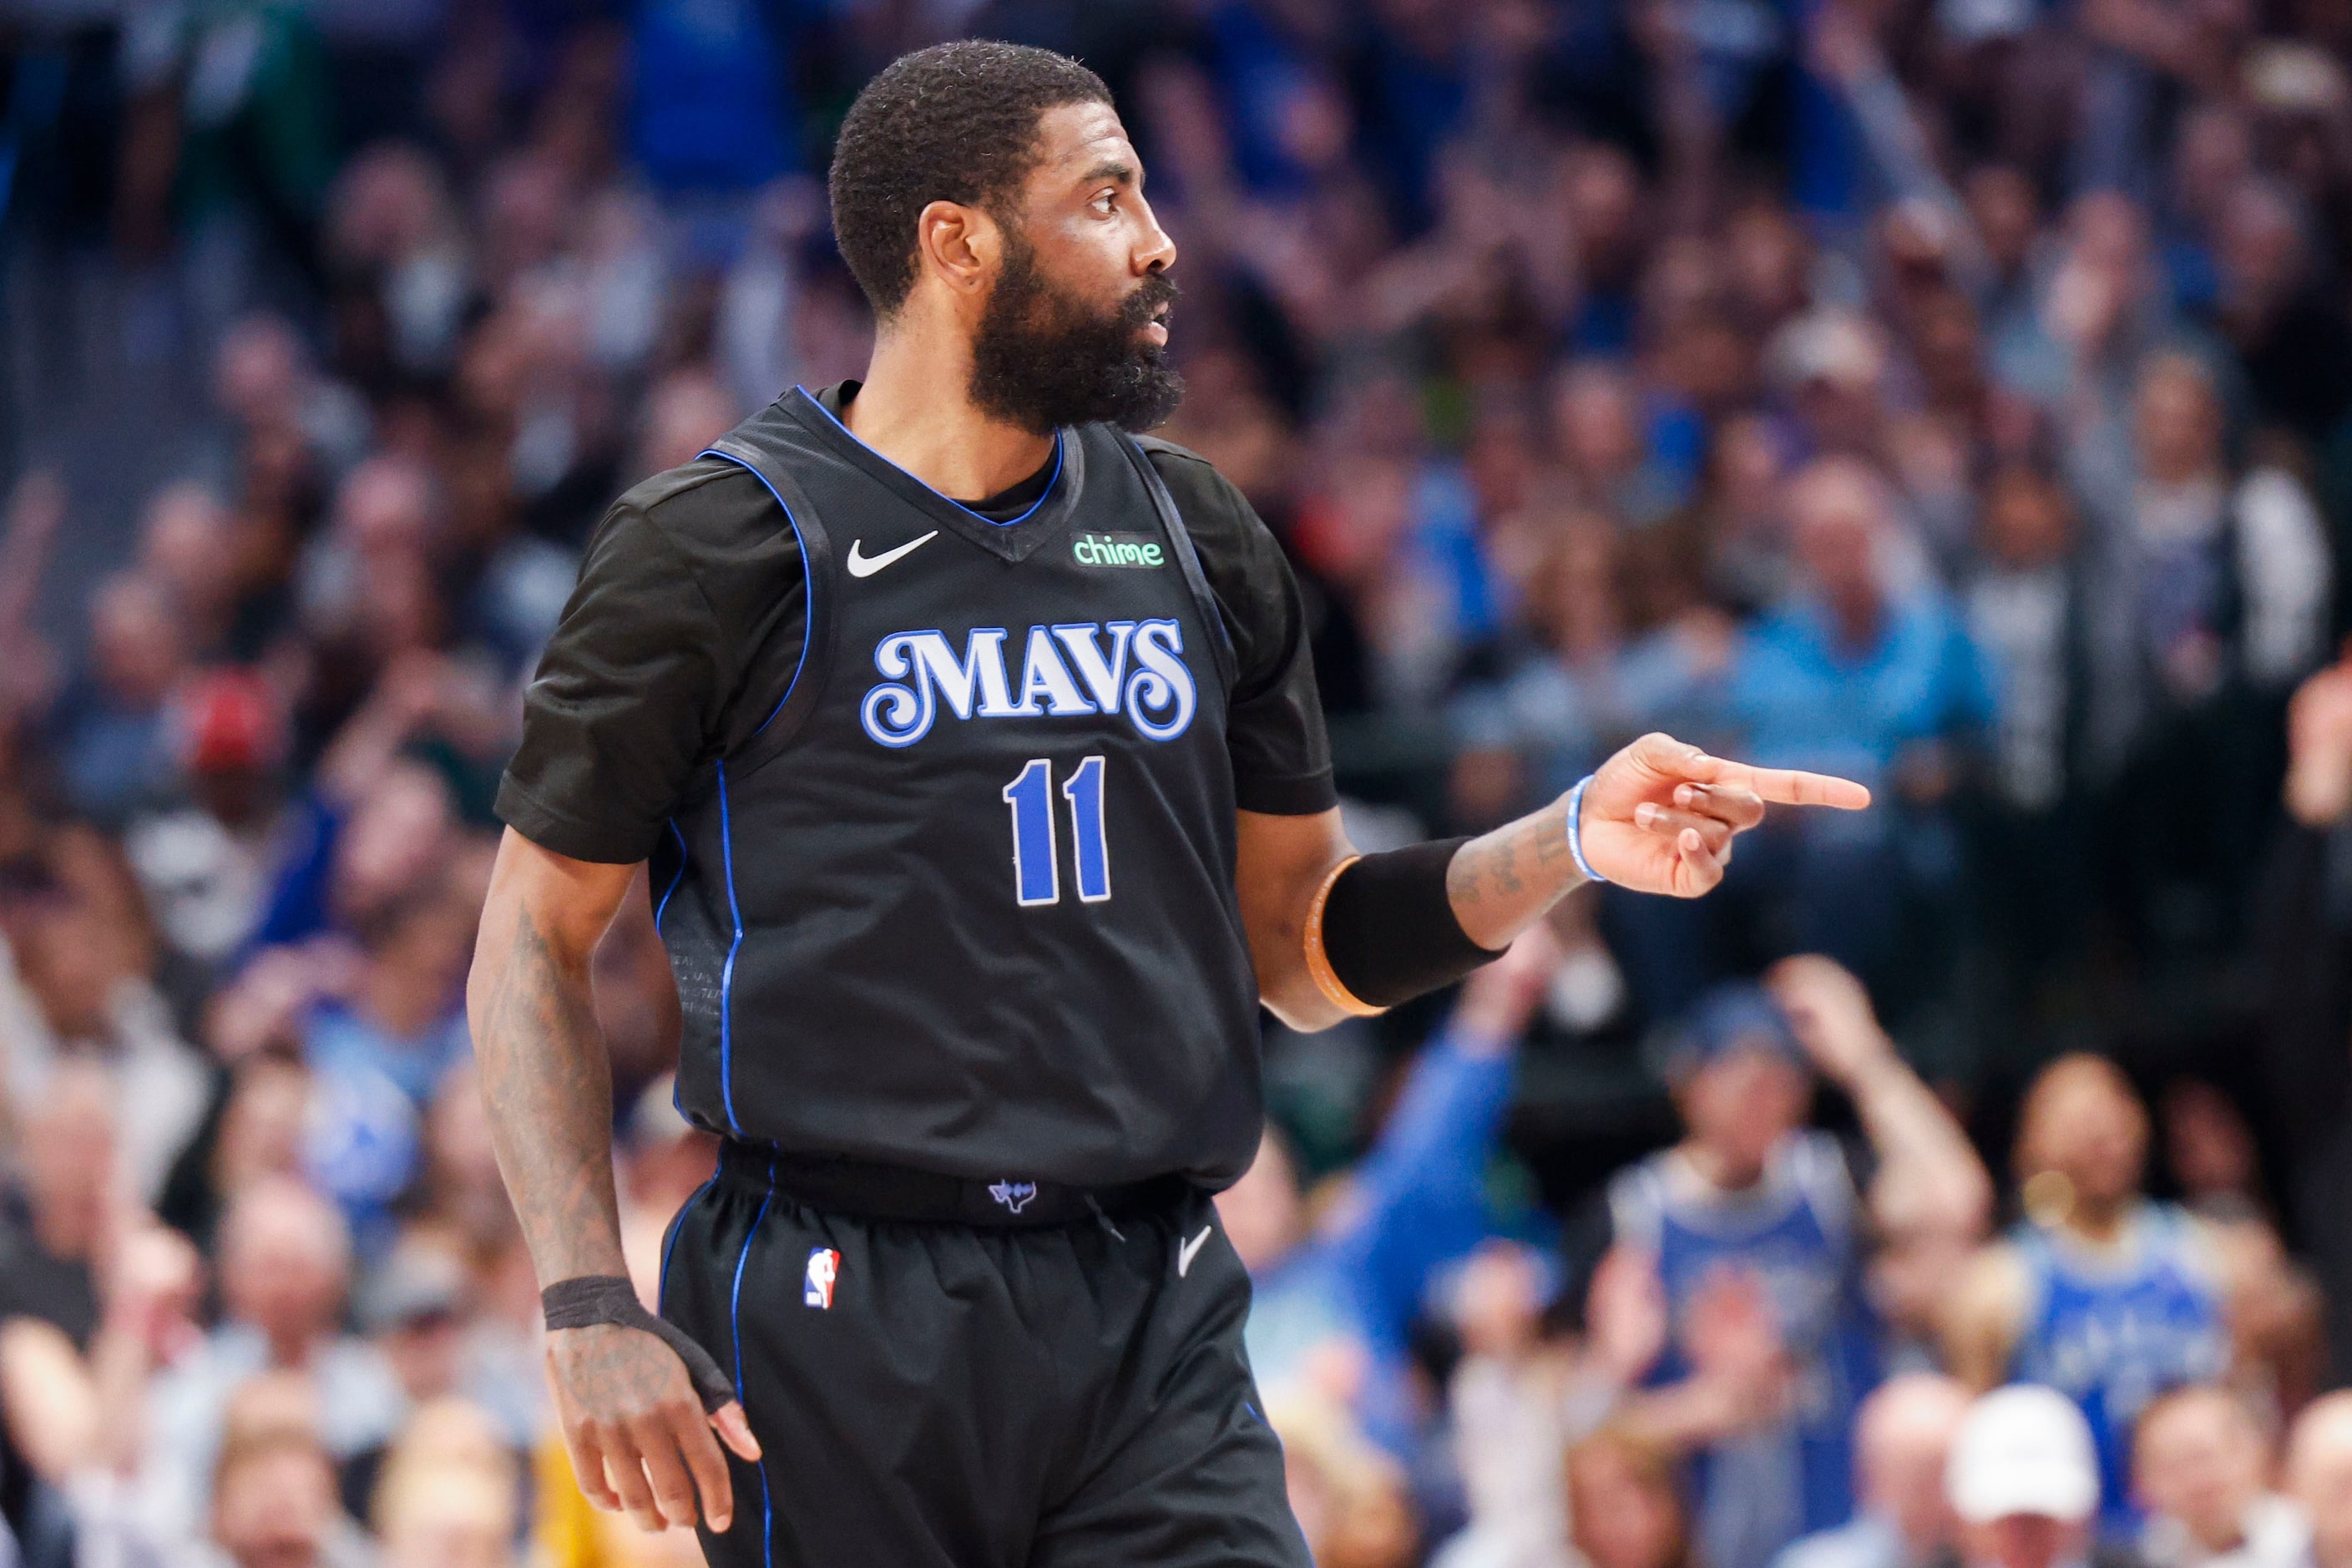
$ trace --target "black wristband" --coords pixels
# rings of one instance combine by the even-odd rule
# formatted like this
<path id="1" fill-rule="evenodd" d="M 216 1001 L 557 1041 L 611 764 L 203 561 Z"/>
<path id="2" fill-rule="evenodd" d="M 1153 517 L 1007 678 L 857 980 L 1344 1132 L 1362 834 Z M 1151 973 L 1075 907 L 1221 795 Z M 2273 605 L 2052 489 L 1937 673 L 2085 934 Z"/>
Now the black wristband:
<path id="1" fill-rule="evenodd" d="M 603 1325 L 633 1328 L 662 1339 L 681 1360 L 707 1414 L 738 1400 L 734 1386 L 709 1352 L 683 1330 L 645 1309 L 629 1279 L 617 1276 L 583 1276 L 559 1281 L 541 1289 L 541 1302 L 547 1329 L 551 1331 Z"/>
<path id="2" fill-rule="evenodd" d="M 1361 857 L 1343 869 L 1331 885 L 1323 910 L 1322 934 L 1325 959 L 1336 977 L 1354 996 L 1373 1006 L 1387 1007 L 1453 983 L 1500 955 L 1474 942 L 1462 929 L 1446 889 L 1447 868 L 1467 837 L 1455 837 Z"/>

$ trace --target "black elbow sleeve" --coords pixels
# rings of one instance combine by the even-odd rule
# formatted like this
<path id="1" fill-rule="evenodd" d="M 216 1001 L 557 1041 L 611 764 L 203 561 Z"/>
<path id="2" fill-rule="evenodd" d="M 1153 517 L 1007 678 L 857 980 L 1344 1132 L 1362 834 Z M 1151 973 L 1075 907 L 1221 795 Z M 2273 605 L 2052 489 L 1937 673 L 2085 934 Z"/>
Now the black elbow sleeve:
<path id="1" fill-rule="evenodd" d="M 1500 955 L 1474 942 L 1460 926 L 1446 889 L 1447 868 L 1465 837 L 1454 837 L 1362 857 L 1346 867 L 1334 880 L 1325 901 L 1321 932 L 1325 958 L 1333 974 L 1352 995 L 1375 1007 L 1389 1007 L 1456 981 Z"/>

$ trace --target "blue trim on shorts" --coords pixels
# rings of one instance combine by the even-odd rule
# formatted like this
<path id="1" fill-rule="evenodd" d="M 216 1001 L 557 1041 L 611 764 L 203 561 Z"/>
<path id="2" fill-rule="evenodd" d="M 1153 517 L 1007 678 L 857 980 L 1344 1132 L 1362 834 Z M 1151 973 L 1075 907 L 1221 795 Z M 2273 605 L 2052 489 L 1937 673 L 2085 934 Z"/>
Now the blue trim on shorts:
<path id="1" fill-rule="evenodd" d="M 716 1184 L 719 1177 L 714 1170 L 713 1175 L 693 1192 L 674 1218 L 665 1237 L 661 1262 L 656 1282 L 656 1316 L 666 1315 L 667 1281 L 678 1233 L 682 1230 L 687 1215 Z"/>
<path id="2" fill-rule="evenodd" d="M 671 818 L 666 822 L 672 835 L 677 840 L 681 859 L 670 883 L 664 890 L 654 912 L 654 923 L 658 935 L 661 921 L 668 901 L 681 882 L 688 856 L 688 850 L 681 831 L 677 828 L 675 819 Z"/>
<path id="3" fill-rule="evenodd" d="M 730 1300 L 730 1333 L 733 1341 L 734 1386 L 738 1403 L 743 1405 L 748 1420 L 748 1406 L 743 1380 L 740 1321 L 740 1295 L 748 1258 L 758 1231 L 774 1194 L 772 1161 L 768 1187 L 746 1237 L 733 1274 Z M 761 1479 L 762 1529 L 762 1558 L 765 1568 L 772 1568 L 772 1500 L 767 1475 L 764 1450 L 755 1467 Z"/>

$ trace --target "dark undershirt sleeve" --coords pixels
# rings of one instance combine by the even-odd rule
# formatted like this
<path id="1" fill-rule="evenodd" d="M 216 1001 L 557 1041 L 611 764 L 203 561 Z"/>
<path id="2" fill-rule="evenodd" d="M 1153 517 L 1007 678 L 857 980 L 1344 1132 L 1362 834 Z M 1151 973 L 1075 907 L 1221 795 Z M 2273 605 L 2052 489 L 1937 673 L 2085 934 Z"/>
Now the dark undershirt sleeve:
<path id="1" fill-rule="evenodd" d="M 577 584 L 526 692 L 523 737 L 496 796 L 498 816 L 535 844 L 576 859 L 625 865 L 646 858 L 723 717 L 730 681 L 718 619 L 682 552 L 643 510 L 625 500 L 613 508 L 590 542 Z"/>
<path id="2" fill-rule="evenodd" d="M 1155 441 L 1147 449 L 1182 518 L 1234 647 L 1239 674 L 1229 711 L 1227 738 L 1240 809 L 1272 815 L 1311 816 L 1337 805 L 1327 733 L 1316 682 L 1303 604 L 1297 582 L 1278 542 L 1240 491 L 1199 456 Z"/>

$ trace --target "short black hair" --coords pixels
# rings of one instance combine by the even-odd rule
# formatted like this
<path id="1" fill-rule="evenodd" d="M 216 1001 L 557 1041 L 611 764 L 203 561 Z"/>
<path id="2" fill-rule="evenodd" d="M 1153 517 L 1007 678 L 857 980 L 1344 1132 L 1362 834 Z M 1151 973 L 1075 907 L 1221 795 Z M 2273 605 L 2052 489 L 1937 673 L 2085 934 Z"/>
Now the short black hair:
<path id="1" fill-rule="evenodd" d="M 963 40 L 935 46 L 901 57 L 869 80 L 847 111 L 835 144 L 828 182 L 836 247 L 878 316 L 887 319 L 904 302 L 916 276 L 916 222 L 930 201 L 944 200 L 992 210 L 1033 168 L 1037 122 L 1045 110 L 1067 104 L 1113 101 L 1102 79 L 1080 62 L 1047 49 L 986 40 Z"/>

